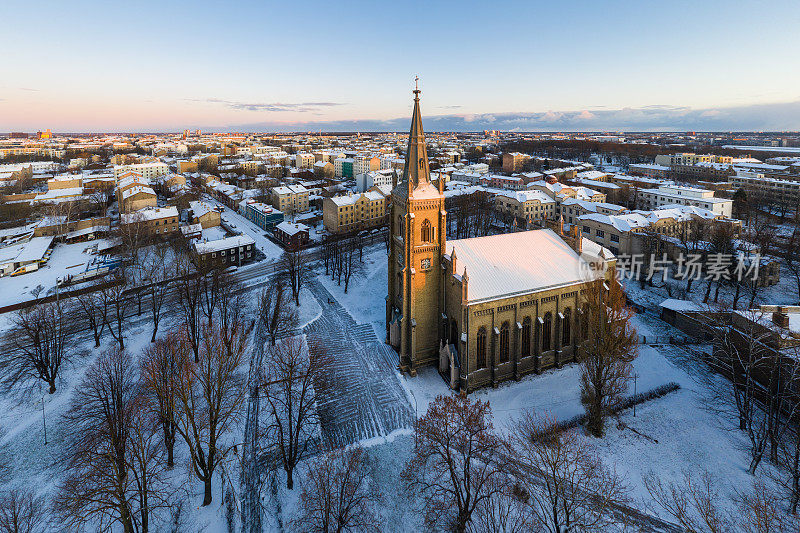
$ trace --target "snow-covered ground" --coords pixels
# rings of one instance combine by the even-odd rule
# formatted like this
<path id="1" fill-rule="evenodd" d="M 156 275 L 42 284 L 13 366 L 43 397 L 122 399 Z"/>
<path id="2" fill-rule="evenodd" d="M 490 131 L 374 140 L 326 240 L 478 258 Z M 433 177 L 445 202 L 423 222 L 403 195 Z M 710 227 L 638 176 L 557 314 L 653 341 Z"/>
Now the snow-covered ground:
<path id="1" fill-rule="evenodd" d="M 47 262 L 36 271 L 12 277 L 8 276 L 0 277 L 0 307 L 36 298 L 35 290 L 40 290 L 39 296 L 54 293 L 57 279 L 65 276 L 78 274 L 87 270 L 87 266 L 99 258 L 94 252 L 96 245 L 107 242 L 100 239 L 87 242 L 68 244 L 59 243 L 54 246 L 52 254 Z"/>

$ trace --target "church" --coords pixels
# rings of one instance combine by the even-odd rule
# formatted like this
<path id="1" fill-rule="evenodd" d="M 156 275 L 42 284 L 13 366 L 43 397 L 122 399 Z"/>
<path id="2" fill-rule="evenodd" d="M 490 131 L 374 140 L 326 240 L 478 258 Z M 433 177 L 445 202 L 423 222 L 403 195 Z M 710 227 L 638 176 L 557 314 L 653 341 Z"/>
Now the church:
<path id="1" fill-rule="evenodd" d="M 613 276 L 616 260 L 609 251 L 583 238 L 575 227 L 567 234 L 560 227 L 446 241 L 446 212 L 443 180 L 431 181 L 417 87 L 414 91 L 414 106 L 402 180 L 393 184 L 389 222 L 388 291 L 386 302 L 386 340 L 399 353 L 399 368 L 414 377 L 419 367 L 435 365 L 452 389 L 466 392 L 554 367 L 576 360 L 579 345 L 589 330 L 580 323 L 583 309 L 582 295 L 591 283 L 604 283 Z"/>

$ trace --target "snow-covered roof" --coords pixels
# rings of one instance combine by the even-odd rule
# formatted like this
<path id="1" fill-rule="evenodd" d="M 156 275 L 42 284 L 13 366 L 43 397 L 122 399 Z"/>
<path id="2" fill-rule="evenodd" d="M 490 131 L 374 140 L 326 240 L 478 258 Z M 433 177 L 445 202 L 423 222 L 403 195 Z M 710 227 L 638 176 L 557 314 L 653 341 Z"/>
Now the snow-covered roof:
<path id="1" fill-rule="evenodd" d="M 199 255 L 226 250 L 248 245 L 251 245 L 255 243 L 254 239 L 248 235 L 243 234 L 210 241 L 206 242 L 198 242 L 194 243 L 195 250 Z"/>
<path id="2" fill-rule="evenodd" d="M 671 310 L 676 311 L 701 311 L 703 310 L 702 306 L 695 302 L 688 300 L 672 299 L 668 299 L 663 301 L 660 305 L 660 307 Z"/>
<path id="3" fill-rule="evenodd" d="M 132 223 L 142 221 L 148 221 L 171 217 L 178 217 L 178 208 L 173 206 L 159 208 L 155 207 L 147 207 L 128 214 L 121 214 L 120 217 L 123 224 Z"/>
<path id="4" fill-rule="evenodd" d="M 41 260 L 53 241 L 53 236 L 46 236 L 44 237 L 35 237 L 23 243 L 2 247 L 0 249 L 0 265 L 11 263 L 26 263 Z"/>
<path id="5" fill-rule="evenodd" d="M 309 231 L 309 227 L 303 224 L 299 223 L 293 223 L 286 221 L 284 221 L 276 225 L 276 229 L 286 234 L 291 236 L 304 231 L 307 232 Z"/>
<path id="6" fill-rule="evenodd" d="M 590 275 L 585 263 L 572 248 L 550 229 L 528 231 L 449 241 L 446 246 L 446 253 L 452 257 L 455 251 L 457 275 L 463 274 L 465 267 L 468 277 L 467 301 L 473 303 L 540 291 L 578 283 L 586 281 Z"/>

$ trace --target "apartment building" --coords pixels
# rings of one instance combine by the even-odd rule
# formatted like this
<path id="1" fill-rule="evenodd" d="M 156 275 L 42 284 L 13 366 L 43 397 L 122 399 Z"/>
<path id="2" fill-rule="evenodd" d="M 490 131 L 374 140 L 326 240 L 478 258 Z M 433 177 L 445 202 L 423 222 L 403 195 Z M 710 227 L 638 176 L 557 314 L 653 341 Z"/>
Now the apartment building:
<path id="1" fill-rule="evenodd" d="M 298 152 L 295 156 L 295 164 L 296 168 L 301 169 L 312 169 L 316 160 L 314 154 L 305 152 Z"/>
<path id="2" fill-rule="evenodd" d="M 202 201 L 191 201 L 189 204 L 189 208 L 191 212 L 191 220 L 192 224 L 200 224 L 203 229 L 220 226 L 221 222 L 221 213 L 212 205 Z"/>
<path id="3" fill-rule="evenodd" d="M 579 217 L 586 214 L 597 213 L 607 215 L 616 215 L 624 213 L 627 209 L 622 206 L 610 203 L 600 202 L 592 202 L 575 198 L 567 198 L 561 204 L 560 216 L 562 216 L 565 223 L 574 224 Z"/>
<path id="4" fill-rule="evenodd" d="M 273 231 L 277 225 L 284 220 L 284 216 L 282 212 L 269 205 L 250 199 L 240 201 L 239 208 L 239 213 L 265 231 Z"/>
<path id="5" fill-rule="evenodd" d="M 255 242 L 253 238 L 244 234 L 203 242 L 194 242 L 192 245 L 195 255 L 195 261 L 208 267 L 215 267 L 220 268 L 230 266 L 239 266 L 253 260 L 255 251 Z"/>
<path id="6" fill-rule="evenodd" d="M 507 152 L 502 154 L 502 167 L 504 172 L 511 173 L 519 171 L 526 162 L 531 159 L 530 155 L 517 152 Z"/>
<path id="7" fill-rule="evenodd" d="M 496 210 L 501 213 L 513 216 L 518 219 L 524 219 L 528 225 L 535 223 L 542 225 L 548 220 L 554 220 L 556 217 L 556 201 L 548 195 L 543 192 L 536 190 L 527 190 L 525 191 L 503 191 L 498 193 L 494 198 Z"/>
<path id="8" fill-rule="evenodd" d="M 627 171 L 634 175 L 644 176 L 654 178 L 666 179 L 669 177 L 670 167 L 668 166 L 656 164 L 630 164 Z"/>
<path id="9" fill-rule="evenodd" d="M 119 177 L 117 184 L 116 194 L 119 212 L 124 213 L 138 211 L 147 207 L 155 207 L 157 204 L 157 196 L 154 190 L 150 186 L 150 181 L 138 173 L 129 171 Z"/>
<path id="10" fill-rule="evenodd" d="M 335 177 L 350 178 L 354 178 L 354 159 L 348 157 L 344 158 L 340 157 L 334 160 L 334 173 Z"/>
<path id="11" fill-rule="evenodd" d="M 272 188 L 272 203 L 275 208 L 284 213 L 303 213 L 309 211 L 309 191 L 301 185 L 285 185 Z"/>
<path id="12" fill-rule="evenodd" d="M 144 229 L 155 235 L 168 235 L 178 231 L 179 218 L 178 209 L 174 206 L 160 208 L 154 207 L 148 207 L 129 213 L 124 213 L 120 215 L 120 221 L 122 225 L 141 223 Z"/>
<path id="13" fill-rule="evenodd" d="M 393 176 L 396 171 L 392 170 L 382 170 L 377 171 L 371 171 L 356 175 L 356 190 L 359 192 L 364 192 L 374 187 L 392 186 L 393 180 Z"/>
<path id="14" fill-rule="evenodd" d="M 729 178 L 734 188 L 739 189 L 744 189 L 748 194 L 761 197 L 773 202 L 781 203 L 788 202 L 796 205 L 800 204 L 800 181 L 768 177 L 761 173 L 750 171 L 739 170 Z"/>
<path id="15" fill-rule="evenodd" d="M 379 189 L 375 189 L 359 194 L 355 194 L 332 197 L 323 199 L 323 224 L 330 233 L 340 233 L 368 229 L 385 224 L 388 199 Z"/>
<path id="16" fill-rule="evenodd" d="M 715 198 L 713 190 L 703 189 L 674 185 L 662 185 L 655 189 L 644 189 L 639 192 L 639 198 L 646 209 L 655 209 L 667 205 L 674 204 L 699 207 L 710 211 L 717 216 L 731 217 L 733 201 L 729 199 Z"/>
<path id="17" fill-rule="evenodd" d="M 367 172 L 380 170 L 381 166 L 381 162 L 379 156 L 367 155 L 358 155 L 353 158 L 353 174 L 355 175 L 362 174 Z"/>
<path id="18" fill-rule="evenodd" d="M 125 165 L 116 165 L 114 168 L 114 176 L 118 178 L 128 172 L 134 172 L 140 175 L 144 178 L 150 180 L 168 173 L 169 172 L 169 168 L 167 164 L 162 162 L 149 162 L 147 163 L 141 163 Z"/>

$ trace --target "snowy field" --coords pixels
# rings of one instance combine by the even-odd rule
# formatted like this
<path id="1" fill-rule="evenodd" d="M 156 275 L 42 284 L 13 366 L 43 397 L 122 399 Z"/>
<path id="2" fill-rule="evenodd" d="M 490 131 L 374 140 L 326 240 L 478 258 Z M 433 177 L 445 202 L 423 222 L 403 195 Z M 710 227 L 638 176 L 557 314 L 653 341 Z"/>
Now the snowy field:
<path id="1" fill-rule="evenodd" d="M 35 298 L 38 289 L 41 296 L 54 293 L 57 279 L 68 275 L 74 275 L 84 272 L 91 263 L 99 258 L 93 251 L 97 244 L 107 242 L 101 239 L 87 242 L 70 244 L 56 244 L 48 261 L 36 271 L 12 277 L 8 276 L 0 277 L 0 307 L 29 300 Z"/>

